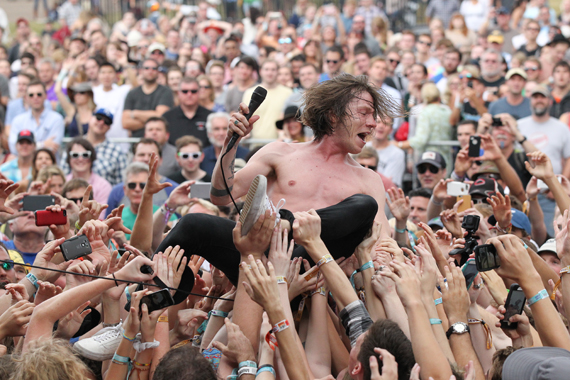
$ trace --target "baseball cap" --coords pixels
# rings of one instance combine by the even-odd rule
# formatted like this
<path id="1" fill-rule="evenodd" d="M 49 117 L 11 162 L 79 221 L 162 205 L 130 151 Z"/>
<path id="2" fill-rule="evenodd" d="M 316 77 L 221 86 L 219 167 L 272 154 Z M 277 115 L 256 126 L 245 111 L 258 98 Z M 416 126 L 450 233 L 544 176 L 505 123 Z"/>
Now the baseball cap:
<path id="1" fill-rule="evenodd" d="M 492 173 L 493 174 L 500 174 L 500 172 L 496 164 L 492 161 L 483 161 L 479 167 L 477 173 L 473 174 L 472 179 L 475 180 L 482 174 Z"/>
<path id="2" fill-rule="evenodd" d="M 502 375 L 502 380 L 530 380 L 534 379 L 549 380 L 555 380 L 567 378 L 570 368 L 570 351 L 556 347 L 531 347 L 529 348 L 522 348 L 517 350 L 507 357 L 503 366 Z"/>
<path id="3" fill-rule="evenodd" d="M 496 10 L 496 14 L 499 15 L 505 15 L 510 14 L 509 10 L 506 7 L 502 6 Z"/>
<path id="4" fill-rule="evenodd" d="M 143 36 L 139 31 L 135 30 L 131 30 L 127 35 L 127 43 L 129 47 L 135 47 L 143 37 Z"/>
<path id="5" fill-rule="evenodd" d="M 495 43 L 502 44 L 504 41 L 504 37 L 502 33 L 500 31 L 496 30 L 495 30 L 488 35 L 487 40 L 488 43 Z"/>
<path id="6" fill-rule="evenodd" d="M 570 41 L 561 34 L 556 34 L 552 39 L 547 45 L 550 46 L 556 45 L 560 43 L 564 43 L 570 46 Z"/>
<path id="7" fill-rule="evenodd" d="M 299 108 L 298 107 L 294 105 L 289 105 L 285 110 L 283 118 L 280 120 L 276 121 L 276 128 L 280 130 L 284 129 L 283 128 L 284 121 L 290 118 L 295 118 L 297 117 L 299 112 Z"/>
<path id="8" fill-rule="evenodd" d="M 114 115 L 108 110 L 104 108 L 99 108 L 92 114 L 95 115 L 100 115 L 108 118 L 111 122 L 112 124 L 114 117 Z"/>
<path id="9" fill-rule="evenodd" d="M 536 94 L 541 94 L 546 97 L 548 97 L 550 96 L 550 92 L 548 88 L 546 86 L 542 85 L 536 85 L 532 90 L 530 93 L 530 96 L 532 96 Z"/>
<path id="10" fill-rule="evenodd" d="M 525 71 L 521 68 L 513 68 L 508 71 L 505 77 L 507 79 L 505 80 L 509 80 L 513 75 L 518 75 L 527 80 L 527 75 Z"/>
<path id="11" fill-rule="evenodd" d="M 416 164 L 416 168 L 422 164 L 427 163 L 435 166 L 438 168 L 446 168 L 446 162 L 444 158 L 439 152 L 431 151 L 425 151 L 421 156 L 420 161 Z"/>
<path id="12" fill-rule="evenodd" d="M 85 92 L 92 91 L 92 86 L 90 82 L 79 82 L 75 83 L 70 87 L 68 89 L 73 91 L 74 92 Z"/>
<path id="13" fill-rule="evenodd" d="M 23 130 L 19 132 L 17 138 L 17 142 L 19 142 L 23 140 L 26 140 L 32 143 L 35 143 L 35 138 L 33 132 L 32 132 L 29 130 Z"/>
<path id="14" fill-rule="evenodd" d="M 162 52 L 163 54 L 165 51 L 165 46 L 162 44 L 157 42 L 153 42 L 149 47 L 148 52 L 150 54 L 154 51 L 158 50 Z"/>
<path id="15" fill-rule="evenodd" d="M 539 249 L 537 253 L 548 252 L 557 253 L 556 246 L 556 240 L 553 238 L 549 239 L 539 248 Z"/>
<path id="16" fill-rule="evenodd" d="M 498 190 L 502 194 L 504 194 L 504 191 L 501 185 L 498 184 L 495 180 L 487 178 L 480 178 L 476 180 L 471 186 L 469 190 L 469 195 L 481 195 L 487 197 L 494 196 Z"/>
<path id="17" fill-rule="evenodd" d="M 436 217 L 428 221 L 428 226 L 434 229 L 434 227 L 437 227 L 437 229 L 441 229 L 445 227 L 444 226 L 439 216 Z"/>
<path id="18" fill-rule="evenodd" d="M 511 209 L 512 216 L 511 223 L 513 227 L 524 230 L 527 234 L 531 235 L 531 226 L 529 218 L 522 211 L 512 208 Z M 488 223 L 491 225 L 495 225 L 497 222 L 495 216 L 491 215 L 488 219 Z M 554 240 L 553 238 L 549 240 Z M 546 245 L 546 243 L 542 246 Z M 555 247 L 555 241 L 554 244 Z"/>

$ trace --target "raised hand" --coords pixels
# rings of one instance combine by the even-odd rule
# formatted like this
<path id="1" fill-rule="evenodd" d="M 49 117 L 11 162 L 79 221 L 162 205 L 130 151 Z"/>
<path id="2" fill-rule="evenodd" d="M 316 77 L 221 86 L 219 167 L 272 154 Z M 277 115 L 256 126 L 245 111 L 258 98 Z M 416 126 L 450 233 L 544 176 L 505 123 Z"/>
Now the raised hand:
<path id="1" fill-rule="evenodd" d="M 123 210 L 126 205 L 122 204 L 113 210 L 107 217 L 103 222 L 108 225 L 109 230 L 114 230 L 115 232 L 120 231 L 124 232 L 126 234 L 132 234 L 131 230 L 124 226 L 122 217 Z"/>
<path id="2" fill-rule="evenodd" d="M 26 333 L 28 324 L 29 324 L 35 305 L 27 300 L 21 300 L 7 309 L 4 313 L 0 315 L 0 339 L 9 336 L 24 336 Z"/>
<path id="3" fill-rule="evenodd" d="M 463 177 L 471 167 L 472 165 L 473 158 L 469 157 L 468 152 L 468 146 L 459 151 L 456 157 L 454 169 L 455 172 L 458 176 Z"/>
<path id="4" fill-rule="evenodd" d="M 5 212 L 10 214 L 14 214 L 15 210 L 10 207 L 6 206 L 6 201 L 11 193 L 19 187 L 19 184 L 12 182 L 14 181 L 4 179 L 0 179 L 0 212 Z"/>
<path id="5" fill-rule="evenodd" d="M 167 182 L 160 183 L 160 176 L 158 173 L 158 162 L 159 160 L 156 153 L 152 153 L 151 156 L 149 166 L 149 176 L 143 192 L 151 196 L 159 192 L 168 187 L 173 185 Z"/>
<path id="6" fill-rule="evenodd" d="M 5 285 L 5 289 L 8 294 L 10 294 L 12 299 L 11 304 L 13 305 L 19 301 L 24 300 L 29 300 L 29 297 L 30 298 L 24 285 L 19 283 L 10 283 Z"/>
<path id="7" fill-rule="evenodd" d="M 457 238 L 461 238 L 464 236 L 463 231 L 461 227 L 461 222 L 459 217 L 456 211 L 452 209 L 441 211 L 440 216 L 441 220 L 444 226 L 453 236 Z"/>
<path id="8" fill-rule="evenodd" d="M 167 206 L 170 208 L 177 208 L 189 204 L 191 200 L 190 198 L 191 190 L 191 186 L 195 184 L 195 181 L 185 181 L 179 185 L 179 186 L 172 190 L 166 202 Z"/>
<path id="9" fill-rule="evenodd" d="M 37 267 L 55 269 L 65 271 L 72 263 L 72 261 L 63 262 L 59 264 L 50 263 L 56 253 L 56 249 L 59 250 L 59 245 L 64 242 L 65 238 L 60 238 L 47 243 L 41 251 L 36 256 L 33 265 Z M 32 268 L 31 273 L 35 275 L 38 280 L 54 283 L 61 275 L 60 273 L 45 269 Z"/>
<path id="10" fill-rule="evenodd" d="M 451 179 L 445 179 L 447 180 L 441 179 L 436 185 L 433 190 L 433 197 L 437 202 L 441 202 L 449 198 L 451 198 L 452 197 L 447 194 L 447 184 L 454 181 Z"/>
<path id="11" fill-rule="evenodd" d="M 534 198 L 535 197 L 539 194 L 539 190 L 537 186 L 537 179 L 534 175 L 529 181 L 526 188 L 526 194 L 528 199 Z"/>
<path id="12" fill-rule="evenodd" d="M 489 203 L 493 209 L 493 213 L 498 224 L 502 229 L 508 229 L 511 225 L 512 212 L 511 209 L 511 203 L 509 195 L 504 196 L 498 192 L 494 196 L 487 198 Z"/>
<path id="13" fill-rule="evenodd" d="M 164 257 L 167 261 L 169 266 L 169 271 L 172 270 L 172 288 L 178 288 L 188 260 L 184 255 L 184 249 L 181 249 L 178 245 L 174 247 L 168 246 L 164 253 Z"/>
<path id="14" fill-rule="evenodd" d="M 91 261 L 87 260 L 81 261 L 77 260 L 73 261 L 73 265 L 68 268 L 68 272 L 80 274 L 91 275 L 96 275 L 96 268 Z M 67 274 L 66 277 L 66 290 L 82 285 L 89 282 L 93 280 L 93 278 L 79 275 Z"/>
<path id="15" fill-rule="evenodd" d="M 411 209 L 410 205 L 410 201 L 408 197 L 404 195 L 403 189 L 399 188 L 393 188 L 386 190 L 389 196 L 386 200 L 391 212 L 395 218 L 399 221 L 407 221 Z"/>
<path id="16" fill-rule="evenodd" d="M 385 270 L 379 272 L 380 275 L 388 277 L 396 283 L 396 290 L 402 302 L 405 307 L 411 306 L 415 301 L 420 300 L 421 284 L 419 277 L 411 266 L 397 261 L 392 261 L 389 265 L 394 272 Z"/>
<path id="17" fill-rule="evenodd" d="M 556 246 L 557 254 L 560 259 L 566 258 L 566 259 L 570 258 L 570 238 L 569 234 L 570 228 L 570 210 L 565 210 L 563 214 L 562 227 L 563 228 L 559 228 L 556 221 L 553 222 L 556 240 Z"/>
<path id="18" fill-rule="evenodd" d="M 261 258 L 261 257 L 270 244 L 271 238 L 275 224 L 276 216 L 275 212 L 271 215 L 270 210 L 266 210 L 265 214 L 260 216 L 252 228 L 247 235 L 242 236 L 241 231 L 241 223 L 237 222 L 235 227 L 233 230 L 233 239 L 236 247 L 243 257 L 250 254 L 255 256 L 257 258 Z"/>
<path id="19" fill-rule="evenodd" d="M 278 287 L 273 266 L 270 261 L 267 263 L 268 267 L 268 272 L 265 268 L 260 260 L 255 260 L 251 254 L 248 258 L 249 267 L 245 261 L 240 264 L 247 278 L 248 282 L 244 282 L 245 289 L 251 299 L 267 310 L 272 306 L 279 305 L 280 301 Z"/>
<path id="20" fill-rule="evenodd" d="M 488 240 L 487 243 L 494 245 L 500 258 L 501 267 L 495 269 L 496 273 L 503 278 L 508 278 L 519 284 L 524 288 L 526 283 L 528 285 L 528 280 L 532 281 L 539 276 L 531 261 L 530 257 L 519 238 L 513 235 L 502 235 Z"/>
<path id="21" fill-rule="evenodd" d="M 92 186 L 90 184 L 86 189 L 84 193 L 82 202 L 80 207 L 79 216 L 79 225 L 82 226 L 89 220 L 97 220 L 101 214 L 102 211 L 106 209 L 109 206 L 105 204 L 100 204 L 94 200 L 88 200 L 92 190 Z"/>
<path id="22" fill-rule="evenodd" d="M 55 238 L 69 238 L 73 236 L 70 226 L 70 220 L 68 216 L 66 219 L 66 223 L 61 225 L 57 225 L 53 224 L 49 226 L 50 230 Z M 56 213 L 57 213 L 65 209 L 65 208 L 58 204 L 46 207 L 46 211 L 50 211 Z"/>
<path id="23" fill-rule="evenodd" d="M 232 362 L 237 364 L 238 363 L 249 360 L 256 360 L 256 355 L 249 339 L 244 335 L 239 326 L 233 323 L 226 317 L 225 322 L 228 338 L 228 342 L 227 346 L 219 341 L 212 342 L 213 346 L 222 352 L 222 355 L 227 357 Z"/>
<path id="24" fill-rule="evenodd" d="M 501 151 L 494 138 L 489 134 L 484 134 L 480 136 L 481 138 L 481 147 L 484 151 L 484 154 L 477 159 L 484 160 L 495 161 L 503 157 L 504 157 Z"/>
<path id="25" fill-rule="evenodd" d="M 453 263 L 448 267 L 444 267 L 445 275 L 445 282 L 440 284 L 444 309 L 451 323 L 458 321 L 462 321 L 466 320 L 470 304 L 470 299 L 467 290 L 464 276 L 459 267 L 456 267 Z"/>
<path id="26" fill-rule="evenodd" d="M 282 232 L 279 224 L 274 230 L 272 235 L 270 248 L 268 256 L 268 260 L 272 262 L 277 276 L 286 276 L 290 266 L 294 246 L 293 241 L 291 241 L 288 248 L 288 232 L 285 228 Z"/>
<path id="27" fill-rule="evenodd" d="M 380 372 L 377 358 L 374 356 L 370 356 L 369 361 L 370 370 L 371 374 L 370 379 L 373 380 L 398 380 L 398 364 L 395 359 L 395 358 L 390 352 L 386 350 L 381 348 L 375 347 L 374 352 L 378 354 L 383 364 L 381 374 Z"/>
<path id="28" fill-rule="evenodd" d="M 321 221 L 319 215 L 312 209 L 307 212 L 300 212 L 294 213 L 295 219 L 293 226 L 293 236 L 296 243 L 305 247 L 311 244 L 313 244 L 321 240 L 320 236 L 321 232 Z"/>
<path id="29" fill-rule="evenodd" d="M 500 320 L 495 323 L 496 328 L 501 328 L 506 335 L 513 340 L 513 345 L 515 348 L 530 347 L 533 345 L 533 339 L 531 333 L 531 329 L 529 319 L 524 312 L 521 314 L 516 314 L 512 316 L 508 321 L 517 323 L 517 329 L 505 329 L 501 327 L 501 321 L 503 321 L 505 317 L 506 309 L 503 305 L 500 305 L 497 310 L 496 317 Z"/>
<path id="30" fill-rule="evenodd" d="M 55 296 L 59 294 L 63 291 L 61 287 L 48 282 L 42 281 L 38 281 L 39 288 L 38 289 L 34 299 L 34 303 L 36 306 L 46 300 Z"/>
<path id="31" fill-rule="evenodd" d="M 527 153 L 527 157 L 529 158 L 529 161 L 525 161 L 525 166 L 528 172 L 537 178 L 543 180 L 548 179 L 554 177 L 554 174 L 551 162 L 547 155 L 540 151 L 536 151 L 531 153 Z"/>
<path id="32" fill-rule="evenodd" d="M 378 251 L 386 252 L 390 254 L 394 260 L 399 261 L 403 263 L 405 261 L 403 252 L 401 248 L 400 248 L 395 240 L 390 238 L 386 238 L 381 240 L 381 241 L 377 248 Z"/>
<path id="33" fill-rule="evenodd" d="M 91 309 L 88 307 L 91 301 L 86 301 L 86 302 L 63 318 L 59 320 L 58 326 L 55 335 L 56 337 L 68 340 L 72 338 L 79 330 L 83 321 L 87 315 L 91 313 Z"/>
<path id="34" fill-rule="evenodd" d="M 113 233 L 113 229 L 109 229 L 108 224 L 98 220 L 88 220 L 77 234 L 80 235 L 85 235 L 89 240 L 92 250 L 91 257 L 95 257 L 99 256 L 105 260 L 110 261 L 110 252 L 108 248 L 108 242 Z"/>

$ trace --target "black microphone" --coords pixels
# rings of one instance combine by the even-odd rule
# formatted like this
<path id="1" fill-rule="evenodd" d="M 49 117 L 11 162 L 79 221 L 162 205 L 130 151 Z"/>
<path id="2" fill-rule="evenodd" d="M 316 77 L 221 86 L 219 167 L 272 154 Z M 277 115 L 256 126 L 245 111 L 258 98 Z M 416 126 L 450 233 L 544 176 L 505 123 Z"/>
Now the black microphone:
<path id="1" fill-rule="evenodd" d="M 267 93 L 266 89 L 260 86 L 258 86 L 254 91 L 251 98 L 248 108 L 249 108 L 249 113 L 245 116 L 248 121 L 252 117 L 255 112 L 264 101 L 266 97 Z M 237 141 L 240 135 L 234 132 L 228 144 L 226 152 L 229 152 L 233 148 Z"/>

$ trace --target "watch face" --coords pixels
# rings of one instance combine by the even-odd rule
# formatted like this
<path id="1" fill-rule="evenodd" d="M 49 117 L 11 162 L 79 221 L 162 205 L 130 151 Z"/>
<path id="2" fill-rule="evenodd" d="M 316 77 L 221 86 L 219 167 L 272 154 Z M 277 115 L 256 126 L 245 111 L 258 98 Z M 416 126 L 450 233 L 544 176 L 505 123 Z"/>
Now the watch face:
<path id="1" fill-rule="evenodd" d="M 454 330 L 455 332 L 460 334 L 466 332 L 466 326 L 463 324 L 457 324 L 454 326 Z"/>

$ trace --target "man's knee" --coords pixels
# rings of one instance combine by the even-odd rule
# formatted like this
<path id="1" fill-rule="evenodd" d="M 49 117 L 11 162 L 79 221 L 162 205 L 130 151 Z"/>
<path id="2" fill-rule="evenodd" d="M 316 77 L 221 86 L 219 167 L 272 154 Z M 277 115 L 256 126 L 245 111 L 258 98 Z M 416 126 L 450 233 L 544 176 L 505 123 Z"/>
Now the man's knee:
<path id="1" fill-rule="evenodd" d="M 346 199 L 350 201 L 351 208 L 356 212 L 363 218 L 369 218 L 374 219 L 378 211 L 378 204 L 374 198 L 369 195 L 363 194 L 356 194 Z"/>

